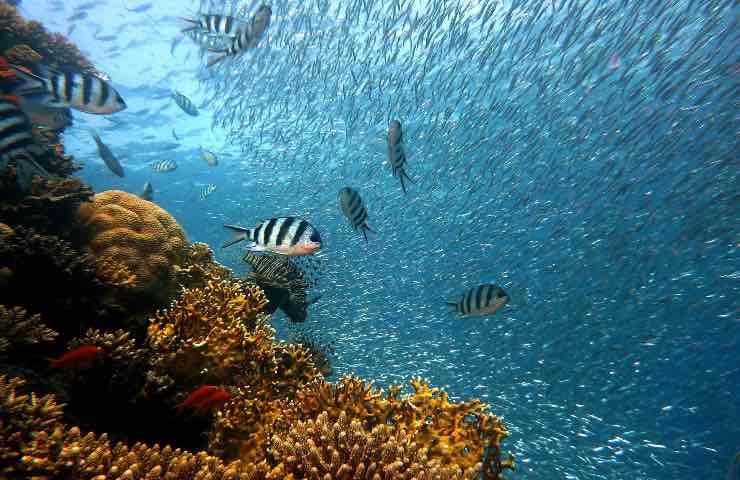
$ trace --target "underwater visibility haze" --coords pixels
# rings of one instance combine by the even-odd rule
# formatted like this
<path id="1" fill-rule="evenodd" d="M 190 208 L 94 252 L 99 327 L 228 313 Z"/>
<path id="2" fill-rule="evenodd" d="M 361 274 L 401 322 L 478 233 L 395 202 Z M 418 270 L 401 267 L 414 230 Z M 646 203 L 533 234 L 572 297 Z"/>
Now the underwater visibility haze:
<path id="1" fill-rule="evenodd" d="M 452 401 L 482 400 L 510 431 L 500 448 L 513 456 L 517 469 L 504 472 L 509 479 L 740 479 L 740 121 L 740 4 L 735 0 L 292 0 L 246 1 L 34 0 L 19 2 L 19 14 L 67 37 L 97 69 L 96 78 L 121 95 L 102 113 L 71 107 L 72 123 L 63 133 L 65 151 L 85 166 L 76 174 L 96 192 L 122 190 L 152 201 L 176 219 L 190 241 L 209 244 L 217 260 L 241 278 L 250 275 L 270 294 L 269 271 L 302 285 L 298 310 L 272 308 L 271 323 L 282 340 L 303 329 L 331 344 L 331 382 L 353 374 L 386 388 L 420 376 L 446 391 Z M 204 412 L 226 405 L 228 390 L 208 384 L 178 402 Z M 249 249 L 277 263 L 258 266 Z"/>

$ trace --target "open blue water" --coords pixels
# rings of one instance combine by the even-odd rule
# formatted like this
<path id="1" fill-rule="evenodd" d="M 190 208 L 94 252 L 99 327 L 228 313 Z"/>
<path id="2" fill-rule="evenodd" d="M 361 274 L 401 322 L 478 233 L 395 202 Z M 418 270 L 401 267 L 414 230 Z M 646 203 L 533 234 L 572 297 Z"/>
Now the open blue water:
<path id="1" fill-rule="evenodd" d="M 310 309 L 309 328 L 336 342 L 335 372 L 376 379 L 381 386 L 422 376 L 459 398 L 482 397 L 507 423 L 512 434 L 504 446 L 518 459 L 513 479 L 739 479 L 740 467 L 730 465 L 740 446 L 739 180 L 740 4 L 735 0 L 554 0 L 550 1 L 274 0 L 272 23 L 256 49 L 207 70 L 195 43 L 186 38 L 171 50 L 185 17 L 202 12 L 252 15 L 259 3 L 104 0 L 98 2 L 33 0 L 23 2 L 23 13 L 68 36 L 107 74 L 126 100 L 129 109 L 107 118 L 75 112 L 75 127 L 66 133 L 68 150 L 87 165 L 80 175 L 97 190 L 120 189 L 138 193 L 146 181 L 153 182 L 156 202 L 175 216 L 193 240 L 212 244 L 220 261 L 243 274 L 242 245 L 221 251 L 225 222 L 251 226 L 258 220 L 292 213 L 310 220 L 324 239 L 321 300 Z M 492 317 L 463 319 L 446 311 L 444 302 L 485 281 L 497 283 L 508 291 L 511 303 Z M 387 162 L 385 136 L 389 119 L 403 122 L 409 175 L 415 180 L 405 197 Z M 366 243 L 341 215 L 336 194 L 347 184 L 361 191 L 374 233 Z M 127 177 L 114 177 L 98 157 L 88 129 L 95 129 L 121 160 Z M 180 90 L 201 108 L 199 117 L 189 117 L 169 98 L 170 90 Z M 170 174 L 153 173 L 149 165 L 162 159 L 174 159 L 180 167 Z M 218 154 L 219 166 L 210 168 L 198 153 L 201 146 Z M 205 201 L 198 194 L 207 183 L 218 187 Z M 273 323 L 284 334 L 288 324 L 280 313 Z"/>

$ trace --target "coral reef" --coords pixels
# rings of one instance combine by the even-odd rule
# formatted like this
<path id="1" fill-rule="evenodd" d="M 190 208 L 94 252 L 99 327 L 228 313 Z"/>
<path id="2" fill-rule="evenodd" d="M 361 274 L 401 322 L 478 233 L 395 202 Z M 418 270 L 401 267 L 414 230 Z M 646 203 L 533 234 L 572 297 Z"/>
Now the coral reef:
<path id="1" fill-rule="evenodd" d="M 36 177 L 33 181 L 29 192 L 24 192 L 19 189 L 16 180 L 8 175 L 0 175 L 0 188 L 2 192 L 0 200 L 0 221 L 12 225 L 21 225 L 33 228 L 38 232 L 60 236 L 68 236 L 80 204 L 92 198 L 93 194 L 92 190 L 79 179 L 72 177 L 53 179 L 43 179 Z"/>
<path id="2" fill-rule="evenodd" d="M 19 15 L 16 8 L 4 2 L 0 2 L 0 51 L 5 55 L 9 55 L 17 62 L 25 65 L 42 61 L 54 68 L 63 69 L 75 68 L 95 74 L 99 74 L 92 65 L 81 53 L 78 48 L 71 43 L 61 34 L 47 32 L 41 23 L 34 21 L 27 21 Z"/>
<path id="3" fill-rule="evenodd" d="M 126 298 L 124 303 L 131 304 L 135 301 L 149 307 L 165 304 L 171 297 L 177 287 L 176 266 L 181 263 L 185 254 L 187 242 L 184 232 L 172 216 L 156 205 L 126 192 L 112 190 L 96 194 L 92 202 L 81 204 L 78 213 L 78 219 L 82 241 L 90 252 L 98 259 L 125 265 L 135 278 L 131 285 L 131 295 Z"/>
<path id="4" fill-rule="evenodd" d="M 331 421 L 327 412 L 323 412 L 316 419 L 294 424 L 286 434 L 272 436 L 272 455 L 281 463 L 270 472 L 270 478 L 312 478 L 342 480 L 361 478 L 380 478 L 404 480 L 408 479 L 471 480 L 478 478 L 479 470 L 471 467 L 464 471 L 455 466 L 442 466 L 437 462 L 429 460 L 427 450 L 403 430 L 396 430 L 384 424 L 376 425 L 369 433 L 358 419 L 352 420 L 343 412 L 336 421 Z"/>
<path id="5" fill-rule="evenodd" d="M 32 314 L 39 313 L 52 328 L 60 333 L 60 339 L 66 340 L 81 333 L 88 326 L 109 321 L 120 313 L 120 309 L 109 297 L 118 288 L 101 280 L 97 274 L 97 264 L 94 258 L 78 251 L 69 242 L 52 235 L 42 235 L 32 229 L 16 226 L 12 233 L 0 239 L 0 270 L 4 270 L 9 278 L 4 289 L 0 289 L 0 304 L 23 306 Z"/>
<path id="6" fill-rule="evenodd" d="M 41 316 L 37 314 L 29 317 L 24 309 L 20 307 L 7 308 L 6 306 L 0 304 L 0 356 L 7 353 L 13 348 L 20 346 L 32 345 L 43 342 L 49 342 L 55 339 L 58 334 L 53 330 L 47 327 L 41 321 Z"/>
<path id="7" fill-rule="evenodd" d="M 112 444 L 106 434 L 98 435 L 91 433 L 83 435 L 78 427 L 70 428 L 61 421 L 63 406 L 57 404 L 53 396 L 49 395 L 39 397 L 33 393 L 24 395 L 20 390 L 24 385 L 23 380 L 16 378 L 8 380 L 5 376 L 0 376 L 0 478 L 66 478 L 100 480 L 117 478 L 124 479 L 169 479 L 173 480 L 258 478 L 254 467 L 242 466 L 239 461 L 227 465 L 219 459 L 202 452 L 195 454 L 157 445 L 151 447 L 138 443 L 130 447 L 122 443 Z"/>
<path id="8" fill-rule="evenodd" d="M 266 373 L 265 366 L 272 357 L 272 341 L 274 334 L 265 317 L 259 314 L 266 302 L 264 295 L 258 287 L 233 281 L 210 281 L 204 288 L 184 289 L 181 295 L 168 309 L 156 313 L 148 329 L 148 338 L 155 355 L 153 363 L 174 378 L 191 386 L 217 381 L 226 382 L 247 368 Z"/>
<path id="9" fill-rule="evenodd" d="M 213 257 L 213 251 L 207 244 L 197 242 L 189 245 L 185 254 L 181 265 L 176 265 L 175 268 L 178 285 L 185 288 L 203 288 L 211 281 L 233 279 L 233 274 L 231 270 L 215 261 Z"/>

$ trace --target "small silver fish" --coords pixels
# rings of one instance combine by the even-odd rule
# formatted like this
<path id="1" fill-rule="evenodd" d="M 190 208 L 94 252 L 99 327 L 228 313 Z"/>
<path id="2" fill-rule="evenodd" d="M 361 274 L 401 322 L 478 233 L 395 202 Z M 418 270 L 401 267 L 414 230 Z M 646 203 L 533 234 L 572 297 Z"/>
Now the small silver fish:
<path id="1" fill-rule="evenodd" d="M 19 77 L 24 80 L 25 85 L 13 93 L 25 97 L 29 100 L 39 102 L 49 107 L 64 108 L 72 108 L 86 113 L 97 114 L 109 114 L 119 112 L 127 107 L 125 102 L 117 91 L 106 81 L 96 76 L 90 74 L 77 72 L 60 72 L 52 70 L 44 65 L 37 65 L 35 73 L 29 73 L 27 69 L 11 65 Z"/>
<path id="2" fill-rule="evenodd" d="M 362 199 L 357 191 L 349 187 L 343 187 L 339 193 L 339 202 L 341 210 L 347 218 L 354 229 L 361 231 L 367 242 L 367 231 L 374 232 L 367 224 L 368 215 Z"/>
<path id="3" fill-rule="evenodd" d="M 178 165 L 174 160 L 169 159 L 165 159 L 155 163 L 152 166 L 153 171 L 160 173 L 166 173 L 171 172 L 177 169 Z"/>
<path id="4" fill-rule="evenodd" d="M 403 147 L 403 134 L 400 121 L 396 120 L 392 120 L 389 125 L 387 142 L 388 144 L 388 158 L 392 169 L 393 175 L 399 177 L 403 193 L 406 194 L 405 180 L 414 183 L 405 171 L 406 161 L 406 156 Z"/>
<path id="5" fill-rule="evenodd" d="M 450 311 L 457 312 L 465 316 L 482 316 L 491 315 L 508 303 L 509 298 L 507 293 L 500 287 L 494 284 L 484 284 L 469 290 L 463 294 L 457 302 L 446 302 Z"/>
<path id="6" fill-rule="evenodd" d="M 197 108 L 190 99 L 181 93 L 176 91 L 172 91 L 172 97 L 176 103 L 183 111 L 189 115 L 198 117 L 199 113 Z"/>
<path id="7" fill-rule="evenodd" d="M 200 194 L 199 196 L 201 200 L 204 200 L 209 196 L 216 190 L 217 186 L 214 184 L 208 184 L 201 189 Z"/>
<path id="8" fill-rule="evenodd" d="M 153 201 L 154 194 L 154 190 L 152 184 L 148 181 L 147 181 L 144 186 L 142 193 L 138 196 L 141 198 L 148 201 Z"/>
<path id="9" fill-rule="evenodd" d="M 93 138 L 97 145 L 99 155 L 109 169 L 116 175 L 120 177 L 124 177 L 124 171 L 122 166 L 118 160 L 114 155 L 108 146 L 103 143 L 98 133 L 92 132 Z"/>
<path id="10" fill-rule="evenodd" d="M 270 252 L 290 256 L 310 255 L 321 249 L 321 239 L 318 231 L 305 220 L 294 217 L 282 217 L 260 222 L 253 229 L 232 225 L 225 225 L 225 227 L 235 232 L 234 238 L 222 245 L 222 249 L 244 240 L 252 242 L 247 249 L 256 252 Z"/>

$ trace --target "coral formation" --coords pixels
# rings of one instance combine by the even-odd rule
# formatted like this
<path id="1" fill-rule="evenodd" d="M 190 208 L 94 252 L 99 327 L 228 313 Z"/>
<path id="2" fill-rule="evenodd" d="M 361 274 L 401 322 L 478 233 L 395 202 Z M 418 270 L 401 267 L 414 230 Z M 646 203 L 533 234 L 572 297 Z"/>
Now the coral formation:
<path id="1" fill-rule="evenodd" d="M 260 312 L 266 302 L 264 295 L 258 287 L 233 281 L 223 280 L 210 282 L 203 288 L 184 289 L 180 297 L 168 309 L 156 313 L 148 329 L 148 338 L 155 355 L 153 363 L 173 377 L 192 386 L 207 383 L 214 378 L 224 383 L 246 368 L 262 371 L 272 355 L 272 340 L 274 332 Z"/>
<path id="2" fill-rule="evenodd" d="M 376 425 L 369 433 L 358 419 L 352 420 L 343 412 L 336 421 L 331 421 L 327 412 L 322 412 L 315 420 L 299 421 L 284 435 L 274 435 L 272 439 L 272 455 L 281 463 L 270 472 L 269 478 L 310 478 L 342 480 L 365 478 L 380 478 L 404 480 L 408 479 L 471 480 L 478 478 L 479 470 L 473 467 L 463 470 L 455 466 L 444 466 L 428 458 L 427 449 L 402 430 L 396 430 L 384 424 Z"/>
<path id="3" fill-rule="evenodd" d="M 139 302 L 160 305 L 169 300 L 177 287 L 175 267 L 182 262 L 187 242 L 184 231 L 171 215 L 156 205 L 127 192 L 113 190 L 95 194 L 93 202 L 82 203 L 77 214 L 82 238 L 88 249 L 98 259 L 125 265 L 135 278 L 131 286 L 132 296 L 128 298 L 126 303 L 131 303 L 134 299 Z"/>
<path id="4" fill-rule="evenodd" d="M 156 445 L 151 447 L 138 443 L 130 447 L 122 443 L 112 444 L 106 434 L 98 435 L 91 433 L 83 435 L 78 427 L 70 428 L 61 421 L 63 406 L 57 404 L 53 396 L 49 395 L 39 397 L 33 393 L 24 395 L 20 390 L 24 385 L 23 380 L 16 378 L 8 380 L 5 376 L 0 376 L 0 478 L 67 478 L 99 480 L 116 478 L 127 479 L 169 479 L 173 480 L 259 478 L 254 475 L 256 468 L 242 466 L 239 461 L 227 465 L 219 459 L 204 452 L 192 453 Z"/>
<path id="5" fill-rule="evenodd" d="M 6 175 L 0 175 L 0 187 L 2 191 L 0 202 L 0 221 L 14 225 L 22 225 L 34 228 L 37 232 L 65 236 L 69 234 L 70 226 L 73 222 L 80 204 L 92 198 L 93 194 L 92 190 L 79 179 L 72 177 L 52 179 L 43 179 L 38 176 L 34 179 L 28 192 L 21 191 L 14 179 Z"/>
<path id="6" fill-rule="evenodd" d="M 24 309 L 20 307 L 7 308 L 6 306 L 0 304 L 0 356 L 11 350 L 11 348 L 21 345 L 33 345 L 42 342 L 49 342 L 55 339 L 58 334 L 53 330 L 47 327 L 41 321 L 41 316 L 37 314 L 29 317 Z"/>
<path id="7" fill-rule="evenodd" d="M 207 244 L 197 242 L 189 245 L 183 259 L 182 264 L 175 266 L 177 278 L 177 284 L 185 288 L 204 288 L 209 281 L 225 280 L 234 278 L 231 270 L 216 262 L 213 257 L 213 251 Z"/>
<path id="8" fill-rule="evenodd" d="M 78 251 L 68 242 L 52 235 L 42 235 L 32 229 L 16 226 L 11 234 L 0 239 L 0 269 L 4 269 L 11 278 L 6 287 L 0 290 L 0 304 L 23 306 L 32 314 L 40 313 L 49 326 L 60 333 L 62 340 L 68 339 L 82 332 L 86 326 L 101 322 L 119 312 L 119 308 L 108 298 L 117 287 L 104 283 L 97 275 L 97 264 L 94 258 Z"/>
<path id="9" fill-rule="evenodd" d="M 78 48 L 71 43 L 61 34 L 47 32 L 41 23 L 34 21 L 27 21 L 19 15 L 16 8 L 4 2 L 0 2 L 0 51 L 5 55 L 11 55 L 16 62 L 26 65 L 42 60 L 53 68 L 64 69 L 75 68 L 96 74 L 98 73 L 91 64 L 81 53 Z M 24 53 L 29 56 L 23 58 Z"/>

